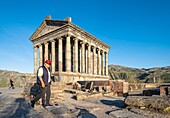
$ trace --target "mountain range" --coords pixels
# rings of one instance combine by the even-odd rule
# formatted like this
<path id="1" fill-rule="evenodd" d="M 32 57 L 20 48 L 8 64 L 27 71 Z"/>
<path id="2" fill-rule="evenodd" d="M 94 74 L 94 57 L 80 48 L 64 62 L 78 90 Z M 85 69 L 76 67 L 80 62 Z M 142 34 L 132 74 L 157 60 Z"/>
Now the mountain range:
<path id="1" fill-rule="evenodd" d="M 142 82 L 149 83 L 155 83 L 153 82 L 162 83 L 170 83 L 170 66 L 162 67 L 156 67 L 147 69 L 143 68 L 139 69 L 140 68 L 134 68 L 117 65 L 109 65 L 108 70 L 110 78 L 110 79 L 115 80 L 120 79 L 125 80 L 131 83 L 144 83 Z M 10 86 L 9 85 L 9 80 L 11 77 L 14 81 L 14 84 L 17 86 L 23 86 L 29 81 L 33 81 L 33 77 L 35 80 L 35 78 L 33 75 L 33 74 L 22 73 L 14 71 L 2 70 L 0 70 L 0 87 Z"/>
<path id="2" fill-rule="evenodd" d="M 147 83 L 160 82 L 170 83 L 170 66 L 162 67 L 156 67 L 147 69 L 143 68 L 139 69 L 140 68 L 134 68 L 128 67 L 117 65 L 109 65 L 109 71 L 108 69 L 110 77 L 110 78 L 114 80 L 115 79 L 123 79 L 129 82 L 134 83 L 143 82 Z"/>

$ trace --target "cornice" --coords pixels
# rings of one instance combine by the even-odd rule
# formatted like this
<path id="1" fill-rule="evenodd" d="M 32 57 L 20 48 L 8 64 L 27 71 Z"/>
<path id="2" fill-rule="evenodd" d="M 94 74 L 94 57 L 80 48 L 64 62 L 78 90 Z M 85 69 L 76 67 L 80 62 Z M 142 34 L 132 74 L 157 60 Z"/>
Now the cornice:
<path id="1" fill-rule="evenodd" d="M 41 24 L 32 35 L 30 38 L 31 41 L 34 40 L 35 36 L 36 36 L 44 29 L 46 25 L 45 20 L 41 23 Z"/>
<path id="2" fill-rule="evenodd" d="M 78 26 L 70 22 L 67 24 L 69 25 L 77 30 L 81 33 L 86 37 L 92 39 L 97 42 L 100 43 L 108 48 L 112 48 L 111 47 L 99 39 L 95 37 L 81 28 Z"/>
<path id="3" fill-rule="evenodd" d="M 46 37 L 50 37 L 48 36 L 53 37 L 51 36 L 59 37 L 56 35 L 63 35 L 61 34 L 67 35 L 72 34 L 76 37 L 82 37 L 84 39 L 88 40 L 88 42 L 91 42 L 95 44 L 96 45 L 101 45 L 103 49 L 104 48 L 108 48 L 107 49 L 111 48 L 111 47 L 97 38 L 94 37 L 94 36 L 87 32 L 82 29 L 76 25 L 70 22 L 68 24 L 64 25 L 59 28 L 45 34 L 40 36 L 35 39 L 32 39 L 35 37 L 32 37 L 33 36 L 37 34 L 41 31 L 43 30 L 41 29 L 42 30 L 37 29 L 36 33 L 35 31 L 34 33 L 31 37 L 31 38 L 30 39 L 33 43 L 38 41 L 45 38 Z M 41 25 L 43 26 L 41 28 L 45 27 L 45 22 L 44 21 Z"/>

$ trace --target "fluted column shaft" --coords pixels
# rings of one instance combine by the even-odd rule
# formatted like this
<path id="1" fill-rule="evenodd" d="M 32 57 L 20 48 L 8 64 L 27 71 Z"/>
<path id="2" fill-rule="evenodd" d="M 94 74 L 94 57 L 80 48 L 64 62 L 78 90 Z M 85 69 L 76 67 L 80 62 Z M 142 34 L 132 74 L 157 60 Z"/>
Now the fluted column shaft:
<path id="1" fill-rule="evenodd" d="M 66 58 L 66 70 L 67 72 L 71 72 L 71 47 L 70 40 L 70 36 L 69 34 L 66 38 L 66 54 L 65 52 L 66 56 L 65 55 Z"/>
<path id="2" fill-rule="evenodd" d="M 94 74 L 94 47 L 92 45 L 91 49 L 92 47 L 91 58 L 92 56 L 91 61 L 91 74 Z"/>
<path id="3" fill-rule="evenodd" d="M 102 75 L 104 75 L 104 51 L 102 51 Z"/>
<path id="4" fill-rule="evenodd" d="M 62 65 L 62 61 L 63 55 L 62 50 L 63 52 L 62 42 L 62 38 L 59 38 L 58 41 L 58 67 L 59 75 L 62 71 L 62 67 L 63 69 Z"/>
<path id="5" fill-rule="evenodd" d="M 96 52 L 96 48 L 95 46 L 93 50 L 94 60 L 94 74 L 97 74 L 97 57 Z"/>
<path id="6" fill-rule="evenodd" d="M 34 46 L 34 74 L 38 73 L 37 72 L 37 48 L 38 47 Z"/>
<path id="7" fill-rule="evenodd" d="M 76 72 L 77 74 L 78 70 L 78 39 L 75 38 L 74 43 L 74 72 Z"/>
<path id="8" fill-rule="evenodd" d="M 48 43 L 46 41 L 45 46 L 45 58 L 44 56 L 45 60 L 48 60 Z"/>
<path id="9" fill-rule="evenodd" d="M 84 42 L 82 42 L 81 49 L 81 73 L 84 73 L 85 71 L 85 46 Z"/>
<path id="10" fill-rule="evenodd" d="M 98 51 L 98 65 L 97 63 L 98 67 L 98 75 L 101 75 L 101 61 L 100 52 L 100 48 Z"/>
<path id="11" fill-rule="evenodd" d="M 91 46 L 92 45 L 88 44 L 88 50 L 87 61 L 88 59 L 87 63 L 87 67 L 88 71 L 87 71 L 89 75 L 91 72 Z"/>
<path id="12" fill-rule="evenodd" d="M 43 52 L 42 45 L 39 45 L 40 55 L 40 62 L 39 63 L 41 67 L 43 64 Z"/>
<path id="13" fill-rule="evenodd" d="M 106 75 L 108 75 L 108 52 L 106 52 Z"/>
<path id="14" fill-rule="evenodd" d="M 52 52 L 52 73 L 56 72 L 55 71 L 55 64 L 56 66 L 55 62 L 56 64 L 55 59 L 55 39 L 54 41 L 53 39 L 51 48 Z"/>

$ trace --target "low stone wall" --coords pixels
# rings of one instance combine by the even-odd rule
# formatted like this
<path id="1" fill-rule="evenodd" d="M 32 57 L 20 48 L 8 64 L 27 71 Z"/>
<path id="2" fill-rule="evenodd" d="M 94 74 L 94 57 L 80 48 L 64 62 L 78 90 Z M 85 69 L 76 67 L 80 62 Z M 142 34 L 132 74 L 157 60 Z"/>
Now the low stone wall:
<path id="1" fill-rule="evenodd" d="M 128 82 L 127 82 L 120 80 L 111 80 L 103 81 L 97 80 L 99 81 L 79 81 L 76 83 L 74 83 L 73 88 L 74 89 L 86 91 L 90 91 L 92 93 L 97 93 L 95 92 L 102 93 L 111 93 L 109 92 L 113 93 L 113 95 L 117 96 L 121 95 L 120 96 L 128 95 L 129 90 L 129 86 Z"/>
<path id="2" fill-rule="evenodd" d="M 170 114 L 170 109 L 169 111 L 166 109 L 170 108 L 170 97 L 153 96 L 150 97 L 148 96 L 128 96 L 125 100 L 125 102 L 128 106 L 141 108 L 142 109 L 153 109 L 157 111 L 165 112 L 169 112 Z"/>
<path id="3" fill-rule="evenodd" d="M 158 87 L 158 84 L 148 83 L 129 83 L 129 90 L 132 91 L 136 89 L 141 89 L 154 88 Z"/>

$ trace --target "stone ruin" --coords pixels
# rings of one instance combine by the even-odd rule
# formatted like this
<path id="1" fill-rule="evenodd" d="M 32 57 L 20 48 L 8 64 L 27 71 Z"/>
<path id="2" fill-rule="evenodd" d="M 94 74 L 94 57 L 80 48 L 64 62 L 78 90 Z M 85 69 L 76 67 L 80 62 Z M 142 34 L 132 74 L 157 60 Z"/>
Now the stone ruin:
<path id="1" fill-rule="evenodd" d="M 126 105 L 131 108 L 132 107 L 136 107 L 140 109 L 146 109 L 153 110 L 159 112 L 166 113 L 170 113 L 170 84 L 168 83 L 162 83 L 161 85 L 155 84 L 142 83 L 140 84 L 129 84 L 130 91 L 134 91 L 138 89 L 144 90 L 143 91 L 143 93 L 138 96 L 128 96 L 125 100 Z"/>
<path id="2" fill-rule="evenodd" d="M 71 18 L 67 18 L 64 20 L 54 20 L 49 16 L 44 19 L 44 20 L 34 33 L 32 35 L 29 40 L 33 43 L 34 53 L 34 74 L 36 75 L 38 67 L 44 65 L 44 61 L 48 59 L 53 61 L 52 62 L 51 67 L 50 69 L 52 74 L 53 75 L 60 81 L 65 82 L 88 81 L 96 81 L 102 80 L 100 81 L 105 81 L 109 80 L 108 69 L 108 58 L 110 46 L 100 40 L 71 22 Z"/>

